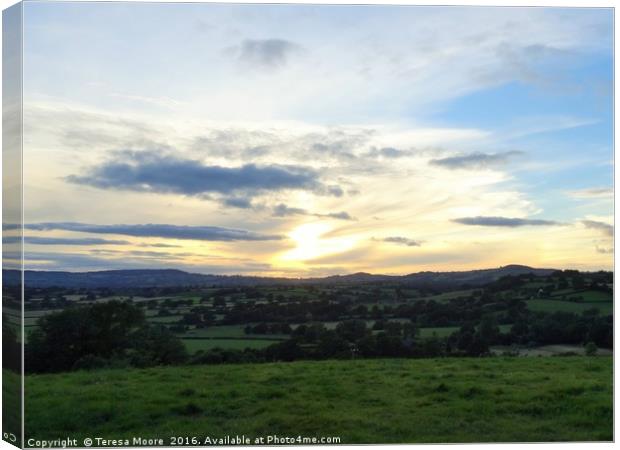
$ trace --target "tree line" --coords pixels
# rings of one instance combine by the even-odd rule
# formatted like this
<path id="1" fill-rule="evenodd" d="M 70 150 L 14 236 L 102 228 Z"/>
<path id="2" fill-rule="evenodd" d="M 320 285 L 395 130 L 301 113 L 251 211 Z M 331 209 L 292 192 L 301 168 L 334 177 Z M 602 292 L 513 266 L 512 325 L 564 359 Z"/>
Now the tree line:
<path id="1" fill-rule="evenodd" d="M 314 322 L 300 325 L 290 331 L 290 338 L 263 349 L 229 350 L 216 349 L 188 355 L 182 341 L 163 325 L 148 322 L 142 310 L 129 302 L 111 301 L 87 306 L 72 307 L 50 314 L 39 319 L 37 328 L 30 333 L 26 349 L 26 371 L 31 372 L 56 372 L 107 367 L 145 367 L 165 365 L 284 361 L 307 359 L 348 359 L 353 358 L 479 356 L 489 355 L 491 345 L 519 345 L 532 346 L 556 343 L 573 344 L 589 344 L 610 349 L 613 344 L 613 321 L 611 316 L 601 316 L 594 310 L 580 314 L 566 313 L 532 313 L 520 307 L 518 302 L 514 308 L 515 321 L 508 333 L 501 333 L 496 315 L 484 314 L 480 320 L 462 320 L 460 329 L 446 337 L 419 338 L 419 324 L 409 321 L 378 320 L 369 328 L 365 320 L 353 319 L 339 322 L 334 329 L 328 329 L 323 324 Z M 275 331 L 275 324 L 256 330 L 253 326 L 246 331 Z"/>

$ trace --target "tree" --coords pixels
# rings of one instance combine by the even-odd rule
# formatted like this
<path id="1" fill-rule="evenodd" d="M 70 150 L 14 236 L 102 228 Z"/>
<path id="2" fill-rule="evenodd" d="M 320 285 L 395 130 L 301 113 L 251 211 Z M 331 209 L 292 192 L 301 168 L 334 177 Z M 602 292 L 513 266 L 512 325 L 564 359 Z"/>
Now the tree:
<path id="1" fill-rule="evenodd" d="M 588 356 L 594 356 L 597 352 L 597 347 L 595 343 L 591 341 L 590 341 L 584 346 L 585 354 Z"/>
<path id="2" fill-rule="evenodd" d="M 14 327 L 10 323 L 7 316 L 3 316 L 2 335 L 2 360 L 3 368 L 11 370 L 15 372 L 21 372 L 21 346 L 17 338 L 17 334 Z"/>
<path id="3" fill-rule="evenodd" d="M 487 345 L 494 344 L 497 340 L 500 334 L 500 330 L 496 320 L 494 316 L 489 316 L 484 317 L 481 322 L 479 327 L 479 331 L 480 339 L 486 343 Z"/>
<path id="4" fill-rule="evenodd" d="M 585 281 L 582 275 L 581 274 L 577 274 L 572 277 L 572 285 L 575 290 L 579 290 L 584 288 L 585 286 Z"/>
<path id="5" fill-rule="evenodd" d="M 384 330 L 386 334 L 390 336 L 399 337 L 401 336 L 402 326 L 400 322 L 391 321 L 387 321 L 385 325 Z"/>
<path id="6" fill-rule="evenodd" d="M 511 328 L 510 333 L 510 337 L 512 342 L 519 343 L 524 343 L 528 341 L 530 332 L 530 327 L 528 323 L 525 319 L 518 319 Z"/>
<path id="7" fill-rule="evenodd" d="M 142 326 L 132 337 L 134 345 L 130 346 L 127 353 L 132 366 L 141 367 L 145 367 L 161 365 L 170 365 L 179 364 L 183 362 L 187 359 L 187 355 L 185 347 L 180 339 L 176 338 L 165 326 L 159 325 Z"/>
<path id="8" fill-rule="evenodd" d="M 470 324 L 464 324 L 456 334 L 456 340 L 457 348 L 469 356 L 480 356 L 489 353 L 488 343 L 482 339 L 480 333 L 476 331 L 474 327 Z"/>
<path id="9" fill-rule="evenodd" d="M 403 326 L 403 338 L 408 339 L 414 339 L 418 336 L 420 331 L 416 324 L 415 323 L 410 321 L 411 322 L 404 323 Z"/>
<path id="10" fill-rule="evenodd" d="M 319 337 L 319 341 L 316 349 L 317 355 L 322 358 L 339 357 L 347 357 L 350 355 L 348 342 L 343 339 L 333 330 L 325 330 Z"/>
<path id="11" fill-rule="evenodd" d="M 336 327 L 336 331 L 338 335 L 349 342 L 354 342 L 362 338 L 368 334 L 368 331 L 366 327 L 366 322 L 362 320 L 349 320 L 342 322 L 338 323 Z"/>
<path id="12" fill-rule="evenodd" d="M 397 356 L 401 356 L 404 350 L 401 339 L 395 336 L 391 336 L 386 333 L 382 331 L 376 335 L 376 347 L 378 356 L 389 356 L 393 357 Z"/>
<path id="13" fill-rule="evenodd" d="M 277 361 L 285 361 L 290 362 L 299 359 L 303 356 L 303 352 L 297 343 L 297 341 L 293 339 L 289 339 L 284 341 L 280 343 L 274 344 L 270 346 L 265 349 L 265 353 L 268 360 Z"/>
<path id="14" fill-rule="evenodd" d="M 107 361 L 120 360 L 128 360 L 141 365 L 169 364 L 180 361 L 185 357 L 180 340 L 171 333 L 147 322 L 142 310 L 132 304 L 115 301 L 110 302 L 80 307 L 73 307 L 42 317 L 37 323 L 37 328 L 31 332 L 26 351 L 26 369 L 32 372 L 57 372 L 71 370 L 83 358 Z M 145 354 L 138 363 L 137 354 Z"/>
<path id="15" fill-rule="evenodd" d="M 216 296 L 213 302 L 213 307 L 219 308 L 226 307 L 226 301 L 225 297 L 220 296 Z"/>

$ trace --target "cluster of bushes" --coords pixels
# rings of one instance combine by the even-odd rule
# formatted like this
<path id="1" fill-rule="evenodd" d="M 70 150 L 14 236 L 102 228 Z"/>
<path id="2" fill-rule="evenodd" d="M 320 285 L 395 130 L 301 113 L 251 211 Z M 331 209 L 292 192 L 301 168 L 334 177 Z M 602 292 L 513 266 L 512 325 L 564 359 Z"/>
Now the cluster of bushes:
<path id="1" fill-rule="evenodd" d="M 185 331 L 189 325 L 206 326 L 215 319 L 207 307 L 194 307 L 173 330 L 147 322 L 143 310 L 129 302 L 114 301 L 77 307 L 73 306 L 41 318 L 36 329 L 30 333 L 26 350 L 26 371 L 31 372 L 52 372 L 107 367 L 143 367 L 186 363 L 205 364 L 236 362 L 290 361 L 303 359 L 403 357 L 479 356 L 487 355 L 491 345 L 536 346 L 550 344 L 569 344 L 608 348 L 613 346 L 613 316 L 600 316 L 595 309 L 579 314 L 560 312 L 552 313 L 530 312 L 521 299 L 503 298 L 485 289 L 477 298 L 455 300 L 444 303 L 424 301 L 394 306 L 391 310 L 396 317 L 410 317 L 410 321 L 394 321 L 378 318 L 370 329 L 364 319 L 352 319 L 339 322 L 335 329 L 327 329 L 321 322 L 310 321 L 306 308 L 305 322 L 294 329 L 281 318 L 301 314 L 300 304 L 256 306 L 236 305 L 230 313 L 238 319 L 257 316 L 281 319 L 247 326 L 244 331 L 249 334 L 288 334 L 291 338 L 263 349 L 231 350 L 216 349 L 188 355 L 182 342 L 171 331 Z M 340 315 L 352 306 L 319 301 L 305 304 L 314 312 L 310 316 Z M 419 326 L 456 324 L 461 327 L 449 337 L 419 338 Z M 5 355 L 12 355 L 20 350 L 15 338 L 7 327 L 3 332 Z M 522 283 L 518 278 L 500 281 L 501 286 Z M 500 333 L 499 323 L 512 324 L 510 332 Z M 7 361 L 19 360 L 7 356 Z"/>
<path id="2" fill-rule="evenodd" d="M 587 342 L 592 342 L 599 347 L 613 349 L 613 316 L 600 316 L 596 309 L 584 311 L 581 315 L 573 313 L 562 312 L 548 313 L 531 313 L 517 317 L 508 335 L 503 335 L 498 343 L 504 344 L 533 345 L 543 345 L 560 343 L 578 345 Z"/>
<path id="3" fill-rule="evenodd" d="M 247 325 L 244 329 L 245 334 L 276 334 L 278 335 L 283 334 L 288 335 L 292 333 L 292 329 L 290 325 L 286 323 L 261 323 L 254 325 Z"/>
<path id="4" fill-rule="evenodd" d="M 293 331 L 291 338 L 263 349 L 247 349 L 242 351 L 216 349 L 199 352 L 190 358 L 190 363 L 200 364 L 279 361 L 365 358 L 392 357 L 432 357 L 467 354 L 456 347 L 452 350 L 448 338 L 437 338 L 417 339 L 418 329 L 412 322 L 403 323 L 392 321 L 381 321 L 374 330 L 367 327 L 366 321 L 361 320 L 349 320 L 338 323 L 335 329 L 327 329 L 322 323 L 302 324 Z"/>
<path id="5" fill-rule="evenodd" d="M 17 338 L 17 334 L 15 329 L 6 316 L 3 317 L 2 332 L 2 360 L 3 368 L 16 372 L 21 373 L 21 346 Z"/>
<path id="6" fill-rule="evenodd" d="M 143 311 L 128 302 L 110 301 L 110 302 L 79 307 L 70 307 L 62 311 L 47 315 L 39 319 L 37 328 L 30 333 L 25 352 L 26 371 L 31 372 L 57 372 L 87 368 L 130 366 L 141 367 L 181 363 L 187 361 L 187 354 L 183 343 L 164 326 L 147 323 Z"/>
<path id="7" fill-rule="evenodd" d="M 569 313 L 531 313 L 521 318 L 508 333 L 501 333 L 497 319 L 492 315 L 486 315 L 478 322 L 467 322 L 448 337 L 418 338 L 418 329 L 413 322 L 377 321 L 370 330 L 363 320 L 351 320 L 340 322 L 332 331 L 320 323 L 302 324 L 292 332 L 291 338 L 263 349 L 229 350 L 217 349 L 199 352 L 189 359 L 190 363 L 200 364 L 283 361 L 333 359 L 396 357 L 420 358 L 427 357 L 475 356 L 489 355 L 491 345 L 510 345 L 530 347 L 549 344 L 566 344 L 585 345 L 589 354 L 593 354 L 597 347 L 611 348 L 613 344 L 613 321 L 611 316 L 601 317 L 592 310 L 580 315 Z"/>

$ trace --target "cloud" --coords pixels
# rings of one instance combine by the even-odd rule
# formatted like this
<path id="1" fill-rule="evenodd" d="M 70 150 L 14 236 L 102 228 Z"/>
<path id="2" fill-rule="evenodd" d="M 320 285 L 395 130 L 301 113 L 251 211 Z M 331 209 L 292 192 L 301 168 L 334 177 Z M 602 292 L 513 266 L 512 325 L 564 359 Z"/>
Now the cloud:
<path id="1" fill-rule="evenodd" d="M 301 51 L 302 47 L 297 44 L 287 40 L 281 39 L 245 39 L 239 46 L 234 48 L 240 61 L 264 68 L 277 68 L 286 65 L 291 55 Z"/>
<path id="2" fill-rule="evenodd" d="M 319 217 L 324 217 L 337 219 L 344 220 L 356 220 L 346 212 L 344 211 L 340 211 L 342 212 L 323 214 L 314 214 Z"/>
<path id="3" fill-rule="evenodd" d="M 516 45 L 503 42 L 496 47 L 497 54 L 503 63 L 501 67 L 505 74 L 509 74 L 514 79 L 549 90 L 554 90 L 560 94 L 584 88 L 571 80 L 563 74 L 570 70 L 571 66 L 580 55 L 573 49 L 568 49 L 543 43 L 527 45 Z M 550 72 L 548 68 L 551 63 L 555 70 Z"/>
<path id="4" fill-rule="evenodd" d="M 613 195 L 613 188 L 609 187 L 597 187 L 593 188 L 589 188 L 578 190 L 571 191 L 567 194 L 573 198 L 578 199 L 605 198 L 611 198 Z"/>
<path id="5" fill-rule="evenodd" d="M 86 270 L 159 269 L 167 269 L 172 267 L 194 273 L 231 274 L 253 273 L 268 270 L 272 267 L 268 264 L 249 261 L 237 265 L 217 264 L 205 264 L 195 265 L 176 260 L 171 264 L 170 255 L 144 254 L 133 254 L 139 252 L 121 252 L 115 255 L 91 255 L 78 253 L 27 252 L 25 263 L 30 268 L 50 270 L 65 270 L 82 272 Z M 19 253 L 12 252 L 4 255 L 4 259 L 18 260 L 22 257 Z"/>
<path id="6" fill-rule="evenodd" d="M 25 236 L 24 241 L 29 244 L 40 245 L 55 245 L 78 246 L 112 245 L 125 245 L 130 244 L 130 242 L 121 240 L 109 240 L 97 238 L 55 238 L 49 237 Z M 11 244 L 20 242 L 20 237 L 16 236 L 11 236 L 2 238 L 3 244 Z"/>
<path id="7" fill-rule="evenodd" d="M 26 224 L 24 228 L 31 230 L 43 231 L 60 230 L 76 232 L 85 232 L 89 233 L 122 235 L 140 237 L 156 237 L 160 238 L 214 241 L 252 241 L 279 240 L 283 237 L 276 235 L 266 235 L 243 230 L 210 226 L 182 226 L 166 224 L 135 224 L 129 225 L 125 224 L 105 225 L 90 224 L 71 222 L 57 222 L 53 223 L 42 223 Z"/>
<path id="8" fill-rule="evenodd" d="M 602 231 L 606 236 L 613 237 L 614 231 L 614 226 L 603 222 L 591 220 L 582 220 L 582 223 L 586 228 Z"/>
<path id="9" fill-rule="evenodd" d="M 373 239 L 373 240 L 396 244 L 403 245 L 410 247 L 414 247 L 421 246 L 421 241 L 417 241 L 409 238 L 398 236 L 392 236 L 379 239 Z"/>
<path id="10" fill-rule="evenodd" d="M 342 220 L 357 220 L 348 213 L 344 211 L 333 213 L 319 214 L 321 213 L 313 213 L 301 208 L 288 207 L 287 205 L 283 204 L 279 204 L 273 208 L 273 217 L 285 217 L 299 215 L 305 215 L 318 217 L 325 218 L 330 218 Z"/>
<path id="11" fill-rule="evenodd" d="M 328 194 L 333 196 L 340 197 L 344 195 L 344 193 L 343 189 L 339 186 L 335 185 L 330 185 L 332 186 L 328 186 L 326 190 Z"/>
<path id="12" fill-rule="evenodd" d="M 332 164 L 334 160 L 340 163 L 355 163 L 358 159 L 356 154 L 362 152 L 367 146 L 369 141 L 376 132 L 373 128 L 363 127 L 333 127 L 309 131 L 305 128 L 297 130 L 289 125 L 283 130 L 280 125 L 274 128 L 263 127 L 259 129 L 245 128 L 239 126 L 227 125 L 223 128 L 212 128 L 202 131 L 199 136 L 192 138 L 189 148 L 198 154 L 221 158 L 228 160 L 252 161 L 263 160 L 272 155 L 280 159 L 291 159 L 305 163 L 309 161 L 319 161 Z"/>
<path id="13" fill-rule="evenodd" d="M 350 152 L 352 146 L 349 146 L 347 142 L 341 141 L 336 142 L 327 144 L 323 143 L 315 143 L 311 145 L 312 152 L 325 156 L 343 160 L 353 160 L 356 158 L 354 154 Z"/>
<path id="14" fill-rule="evenodd" d="M 231 197 L 229 198 L 223 198 L 222 203 L 226 206 L 228 206 L 243 209 L 250 209 L 254 207 L 250 199 L 242 197 Z"/>
<path id="15" fill-rule="evenodd" d="M 65 178 L 70 183 L 92 186 L 103 189 L 130 190 L 141 192 L 172 193 L 194 196 L 203 196 L 213 193 L 226 195 L 242 193 L 252 195 L 267 191 L 278 191 L 290 189 L 309 190 L 321 194 L 337 196 L 343 196 L 343 190 L 337 185 L 323 186 L 318 180 L 318 173 L 311 168 L 287 165 L 262 165 L 248 164 L 237 167 L 210 166 L 196 160 L 184 159 L 169 155 L 163 156 L 153 152 L 139 151 L 125 151 L 117 153 L 116 159 L 104 163 L 88 170 L 85 175 L 71 175 Z"/>
<path id="16" fill-rule="evenodd" d="M 182 246 L 172 244 L 158 243 L 141 243 L 136 245 L 143 247 L 166 248 L 178 248 Z"/>
<path id="17" fill-rule="evenodd" d="M 124 250 L 120 251 L 116 250 L 110 250 L 96 249 L 91 251 L 92 254 L 107 256 L 125 256 L 148 257 L 157 257 L 169 259 L 182 259 L 186 257 L 194 257 L 198 256 L 206 259 L 209 255 L 202 255 L 194 253 L 184 252 L 167 252 L 155 251 L 133 250 Z"/>
<path id="18" fill-rule="evenodd" d="M 524 153 L 516 150 L 507 152 L 491 154 L 483 153 L 475 153 L 444 158 L 430 160 L 430 164 L 452 170 L 459 169 L 480 169 L 498 166 L 505 164 L 514 157 Z"/>
<path id="19" fill-rule="evenodd" d="M 493 227 L 508 227 L 512 228 L 526 226 L 547 226 L 562 225 L 560 222 L 536 219 L 513 218 L 503 217 L 481 216 L 474 217 L 457 218 L 452 220 L 454 222 L 466 225 L 486 226 Z"/>
<path id="20" fill-rule="evenodd" d="M 165 107 L 163 108 L 173 109 L 181 107 L 184 105 L 184 102 L 168 97 L 163 96 L 159 97 L 143 96 L 130 94 L 118 93 L 111 93 L 110 96 L 112 97 L 119 98 L 125 100 L 135 101 L 145 103 L 159 107 Z"/>
<path id="21" fill-rule="evenodd" d="M 379 149 L 375 147 L 368 151 L 365 155 L 372 158 L 381 157 L 389 159 L 393 159 L 403 157 L 408 155 L 408 152 L 391 147 L 387 147 Z"/>
<path id="22" fill-rule="evenodd" d="M 284 217 L 298 215 L 304 215 L 309 214 L 307 210 L 299 208 L 289 207 L 284 204 L 279 204 L 273 208 L 273 217 Z"/>
<path id="23" fill-rule="evenodd" d="M 596 246 L 596 249 L 597 253 L 606 254 L 613 254 L 614 252 L 614 248 L 607 248 Z"/>
<path id="24" fill-rule="evenodd" d="M 27 252 L 25 255 L 25 264 L 32 269 L 59 270 L 82 271 L 86 270 L 133 269 L 145 269 L 154 268 L 150 262 L 131 260 L 127 257 L 115 259 L 106 259 L 78 253 L 57 253 L 35 252 Z M 19 254 L 7 254 L 4 258 L 17 259 L 22 258 Z"/>
<path id="25" fill-rule="evenodd" d="M 279 142 L 278 136 L 273 131 L 269 132 L 264 130 L 248 129 L 237 127 L 227 127 L 223 129 L 211 129 L 202 132 L 202 134 L 193 138 L 189 148 L 200 154 L 207 154 L 211 156 L 229 159 L 254 160 L 270 153 L 273 145 Z"/>

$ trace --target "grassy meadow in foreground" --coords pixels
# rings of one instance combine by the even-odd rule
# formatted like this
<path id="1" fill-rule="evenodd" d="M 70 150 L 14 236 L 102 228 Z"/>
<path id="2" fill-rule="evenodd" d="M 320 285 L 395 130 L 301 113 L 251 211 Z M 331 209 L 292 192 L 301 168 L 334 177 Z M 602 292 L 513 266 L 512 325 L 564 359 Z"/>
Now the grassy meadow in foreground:
<path id="1" fill-rule="evenodd" d="M 241 434 L 251 437 L 271 435 L 294 436 L 339 436 L 343 444 L 376 443 L 559 441 L 612 440 L 612 357 L 559 357 L 505 358 L 496 357 L 477 359 L 388 359 L 174 367 L 122 370 L 106 370 L 26 376 L 26 438 L 52 439 L 64 436 L 78 437 L 95 436 L 114 438 L 141 436 L 167 438 L 174 436 L 220 437 Z"/>

